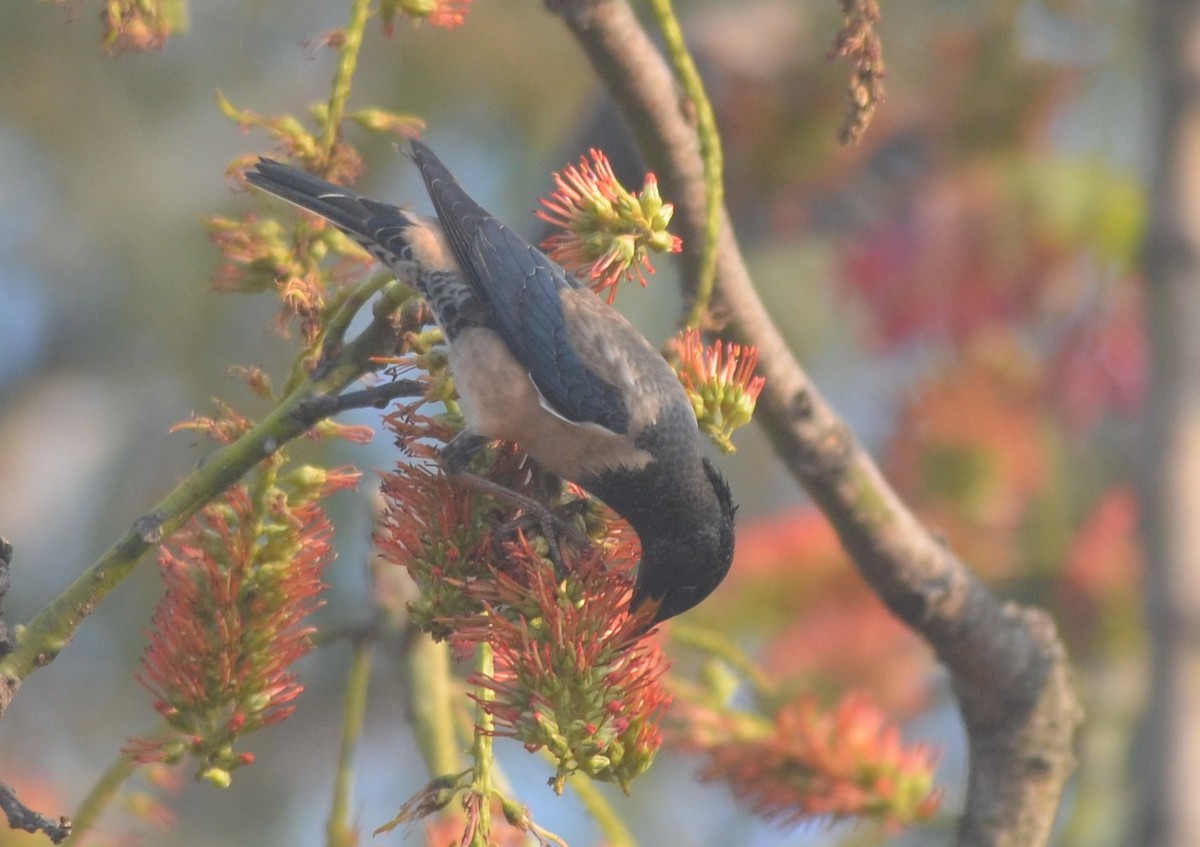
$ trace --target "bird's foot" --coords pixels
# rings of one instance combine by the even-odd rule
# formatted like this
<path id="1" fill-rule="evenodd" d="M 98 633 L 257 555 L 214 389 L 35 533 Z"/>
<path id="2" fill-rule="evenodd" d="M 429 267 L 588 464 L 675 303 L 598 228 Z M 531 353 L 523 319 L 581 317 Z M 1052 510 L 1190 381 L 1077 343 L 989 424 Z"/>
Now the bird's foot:
<path id="1" fill-rule="evenodd" d="M 458 473 L 456 478 L 484 493 L 497 497 L 519 507 L 525 513 L 501 526 L 501 531 L 514 531 L 532 523 L 539 526 L 547 543 L 550 557 L 554 565 L 556 576 L 560 579 L 566 577 L 568 570 L 563 560 L 561 544 L 565 541 L 577 548 L 585 548 L 591 543 L 587 536 L 573 523 L 559 515 L 551 507 L 493 481 L 470 473 Z"/>

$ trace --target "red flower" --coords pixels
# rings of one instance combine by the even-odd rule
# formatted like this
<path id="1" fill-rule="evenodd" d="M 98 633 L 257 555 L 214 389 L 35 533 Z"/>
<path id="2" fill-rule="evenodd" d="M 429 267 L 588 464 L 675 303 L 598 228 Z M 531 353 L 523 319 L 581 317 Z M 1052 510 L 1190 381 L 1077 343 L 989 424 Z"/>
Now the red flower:
<path id="1" fill-rule="evenodd" d="M 470 0 L 381 0 L 381 16 L 386 34 L 390 36 L 394 33 L 394 22 L 397 11 L 414 22 L 425 20 L 434 26 L 447 29 L 452 29 L 463 25 L 470 6 Z"/>
<path id="2" fill-rule="evenodd" d="M 493 649 L 494 672 L 472 676 L 470 684 L 495 696 L 478 697 L 479 706 L 494 718 L 494 726 L 479 731 L 516 738 L 532 751 L 544 747 L 558 760 L 556 791 L 577 771 L 626 787 L 650 765 L 662 741 L 658 723 L 669 699 L 659 681 L 667 666 L 659 647 L 641 638 L 652 609 L 629 613 L 634 567 L 641 554 L 634 533 L 610 512 L 583 500 L 579 491 L 532 469 L 523 453 L 511 446 L 487 449 L 487 479 L 522 496 L 572 512 L 572 525 L 597 541 L 580 554 L 566 543 L 557 550 L 567 568 L 561 578 L 556 573 L 545 538 L 520 532 L 519 508 L 504 498 L 484 496 L 467 484 L 420 465 L 404 464 L 384 478 L 382 489 L 388 503 L 377 542 L 382 557 L 406 567 L 420 594 L 408 607 L 411 618 L 437 638 L 450 638 L 455 651 L 465 655 L 484 642 Z M 395 412 L 388 423 L 410 453 L 424 452 L 422 441 L 443 442 L 450 436 L 443 422 L 418 415 L 412 407 Z"/>
<path id="3" fill-rule="evenodd" d="M 232 747 L 239 737 L 289 716 L 294 708 L 292 702 L 302 689 L 289 666 L 309 651 L 312 629 L 303 620 L 320 605 L 321 573 L 334 556 L 330 544 L 332 527 L 314 502 L 289 509 L 285 494 L 275 489 L 255 501 L 243 486 L 227 490 L 224 500 L 210 506 L 177 536 L 171 548 L 163 547 L 160 559 L 167 591 L 154 616 L 139 681 L 157 697 L 155 707 L 179 735 L 164 741 L 133 740 L 127 749 L 141 761 L 177 762 L 188 752 L 200 762 L 200 774 L 220 785 L 228 784 L 232 770 L 254 760 L 250 754 L 236 754 Z"/>
<path id="4" fill-rule="evenodd" d="M 420 596 L 409 605 L 413 621 L 439 639 L 449 636 L 453 629 L 443 621 L 476 613 L 480 608 L 477 601 L 464 589 L 471 581 L 492 579 L 496 548 L 492 528 L 500 522 L 475 492 L 465 485 L 424 466 L 407 464 L 384 476 L 380 490 L 388 503 L 376 539 L 379 552 L 387 560 L 405 567 L 417 586 Z"/>
<path id="5" fill-rule="evenodd" d="M 754 374 L 758 359 L 758 348 L 725 341 L 705 347 L 697 329 L 684 330 L 674 343 L 679 359 L 676 370 L 693 406 L 700 427 L 726 452 L 734 452 L 731 439 L 732 432 L 750 422 L 765 380 Z"/>
<path id="6" fill-rule="evenodd" d="M 578 166 L 570 166 L 553 176 L 558 189 L 549 199 L 540 198 L 545 209 L 536 213 L 539 218 L 563 230 L 542 242 L 550 257 L 567 269 L 588 279 L 597 293 L 608 289 L 607 301 L 611 304 L 615 298 L 617 285 L 623 278 L 636 278 L 643 287 L 646 283 L 643 271 L 653 273 L 649 252 L 680 252 L 682 241 L 665 230 L 673 214 L 673 205 L 662 201 L 655 176 L 648 173 L 642 192 L 636 196 L 619 184 L 604 153 L 592 149 L 592 163 L 582 156 Z"/>
<path id="7" fill-rule="evenodd" d="M 479 702 L 496 720 L 496 734 L 516 738 L 532 751 L 544 747 L 559 761 L 554 787 L 560 794 L 567 778 L 579 770 L 598 780 L 616 782 L 627 791 L 631 782 L 649 767 L 663 739 L 657 723 L 671 699 L 659 681 L 669 665 L 657 644 L 641 635 L 650 609 L 631 615 L 627 607 L 633 584 L 631 570 L 636 559 L 594 547 L 568 566 L 568 574 L 559 581 L 550 563 L 522 539 L 509 550 L 516 564 L 511 574 L 497 572 L 493 578 L 470 587 L 485 613 L 454 622 L 454 641 L 466 648 L 486 639 L 494 648 L 496 671 L 492 677 L 475 676 L 470 682 L 492 690 L 496 698 Z M 628 553 L 627 540 L 617 542 Z"/>
<path id="8" fill-rule="evenodd" d="M 822 712 L 811 697 L 801 697 L 782 706 L 771 721 L 756 715 L 732 710 L 721 713 L 697 707 L 689 709 L 686 745 L 707 755 L 701 778 L 726 780 L 737 797 L 765 817 L 791 824 L 813 817 L 869 816 L 891 827 L 931 817 L 940 802 L 940 792 L 933 789 L 933 755 L 925 745 L 904 745 L 896 728 L 886 724 L 882 712 L 861 696 L 847 696 L 831 712 Z"/>

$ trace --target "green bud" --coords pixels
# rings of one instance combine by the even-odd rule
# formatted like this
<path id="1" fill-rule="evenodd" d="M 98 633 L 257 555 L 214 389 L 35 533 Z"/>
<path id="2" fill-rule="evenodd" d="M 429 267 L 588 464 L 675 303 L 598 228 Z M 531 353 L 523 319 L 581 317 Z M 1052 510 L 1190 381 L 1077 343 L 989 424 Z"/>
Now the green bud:
<path id="1" fill-rule="evenodd" d="M 581 764 L 581 768 L 586 773 L 594 777 L 611 768 L 612 764 L 611 760 L 607 756 L 601 755 L 597 755 L 586 758 Z"/>
<path id="2" fill-rule="evenodd" d="M 218 788 L 229 788 L 232 782 L 232 777 L 229 771 L 218 767 L 210 767 L 201 773 L 201 778 L 206 779 Z"/>
<path id="3" fill-rule="evenodd" d="M 640 206 L 644 214 L 652 223 L 664 205 L 656 181 L 652 182 L 647 182 L 640 196 Z"/>

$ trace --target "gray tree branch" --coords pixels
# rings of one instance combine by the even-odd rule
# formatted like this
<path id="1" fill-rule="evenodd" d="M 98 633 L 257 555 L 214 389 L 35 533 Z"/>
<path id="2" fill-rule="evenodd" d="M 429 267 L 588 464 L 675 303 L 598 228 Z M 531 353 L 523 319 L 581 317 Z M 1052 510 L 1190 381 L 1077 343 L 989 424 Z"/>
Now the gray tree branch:
<path id="1" fill-rule="evenodd" d="M 1144 546 L 1147 562 L 1145 589 L 1151 656 L 1150 692 L 1135 750 L 1137 808 L 1128 843 L 1154 847 L 1178 847 L 1200 843 L 1200 695 L 1200 524 L 1195 518 L 1200 491 L 1200 306 L 1200 89 L 1200 5 L 1190 0 L 1155 0 L 1145 6 L 1149 23 L 1147 53 L 1158 110 L 1151 132 L 1158 133 L 1153 158 L 1149 227 L 1144 250 L 1151 357 L 1142 493 Z"/>
<path id="2" fill-rule="evenodd" d="M 1052 621 L 1042 611 L 1001 604 L 961 561 L 911 513 L 884 478 L 849 427 L 824 400 L 792 354 L 757 294 L 726 216 L 720 237 L 714 312 L 727 321 L 725 335 L 760 348 L 759 373 L 767 379 L 756 417 L 768 432 L 778 455 L 830 520 L 861 573 L 894 614 L 926 639 L 950 674 L 969 737 L 970 775 L 957 843 L 969 847 L 1046 844 L 1063 787 L 1073 769 L 1072 738 L 1081 716 L 1064 650 Z M 617 102 L 646 159 L 660 179 L 664 195 L 676 203 L 676 229 L 688 246 L 703 243 L 705 200 L 703 167 L 696 132 L 669 68 L 625 0 L 552 0 L 551 9 L 561 16 Z M 696 279 L 697 250 L 684 253 L 688 280 Z"/>

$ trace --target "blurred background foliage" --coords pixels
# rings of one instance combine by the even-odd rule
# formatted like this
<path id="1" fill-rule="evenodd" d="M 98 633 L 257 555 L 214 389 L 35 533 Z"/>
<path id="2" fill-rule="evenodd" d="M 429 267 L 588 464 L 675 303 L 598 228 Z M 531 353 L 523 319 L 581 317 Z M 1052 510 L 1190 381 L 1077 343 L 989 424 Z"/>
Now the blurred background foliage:
<path id="1" fill-rule="evenodd" d="M 837 146 L 847 70 L 824 60 L 840 18 L 835 2 L 747 1 L 679 4 L 714 99 L 726 146 L 728 204 L 763 296 L 800 357 L 919 513 L 1003 596 L 1051 609 L 1068 641 L 1089 713 L 1079 748 L 1081 766 L 1064 803 L 1058 845 L 1119 845 L 1129 811 L 1127 757 L 1145 678 L 1133 472 L 1146 365 L 1137 252 L 1144 222 L 1145 108 L 1142 26 L 1136 5 L 1118 0 L 980 0 L 884 6 L 887 99 L 860 146 Z M 211 448 L 191 435 L 166 431 L 217 396 L 253 406 L 230 365 L 284 366 L 295 346 L 272 329 L 273 299 L 211 292 L 218 259 L 202 220 L 246 210 L 253 201 L 232 192 L 225 168 L 238 155 L 272 152 L 263 134 L 244 134 L 216 109 L 217 90 L 243 110 L 300 114 L 327 97 L 334 56 L 318 39 L 344 22 L 345 4 L 211 1 L 192 5 L 187 30 L 156 53 L 105 56 L 97 2 L 8 2 L 0 20 L 0 385 L 0 532 L 17 546 L 7 620 L 28 619 Z M 833 535 L 752 429 L 739 435 L 740 453 L 721 462 L 742 505 L 738 555 L 730 582 L 688 618 L 717 626 L 754 650 L 770 671 L 832 701 L 844 690 L 866 691 L 918 738 L 941 745 L 945 819 L 926 830 L 896 835 L 893 843 L 949 843 L 966 758 L 951 696 L 927 649 L 884 611 L 845 560 Z M 624 142 L 584 60 L 555 18 L 534 4 L 477 0 L 461 30 L 400 25 L 392 38 L 370 27 L 350 103 L 424 116 L 429 140 L 485 205 L 533 235 L 535 198 L 549 189 L 549 174 L 597 143 L 619 161 Z M 33 676 L 8 712 L 0 738 L 0 774 L 42 811 L 69 814 L 126 739 L 155 725 L 148 696 L 132 682 L 160 581 L 146 566 L 102 607 L 52 667 Z M 294 717 L 253 739 L 257 760 L 226 793 L 154 771 L 135 782 L 107 830 L 180 845 L 320 843 L 335 755 L 346 645 L 321 648 L 301 665 L 307 690 Z M 629 799 L 614 799 L 644 844 L 874 844 L 886 836 L 853 826 L 778 829 L 748 817 L 720 786 L 696 786 L 690 758 L 665 754 Z M 405 722 L 399 671 L 382 662 L 373 685 L 356 816 L 367 833 L 427 780 Z M 372 493 L 335 499 L 340 554 L 322 620 L 331 623 L 365 617 Z M 503 761 L 542 824 L 581 845 L 597 839 L 575 800 L 550 795 L 539 762 L 507 749 Z M 367 161 L 363 192 L 425 207 L 416 176 L 383 136 L 353 137 Z M 680 308 L 669 265 L 646 292 L 629 289 L 618 304 L 657 343 L 671 334 Z M 325 463 L 387 468 L 396 460 L 385 437 L 366 449 L 333 444 Z M 167 813 L 176 818 L 168 837 L 149 819 Z M 27 842 L 0 832 L 0 844 Z"/>

